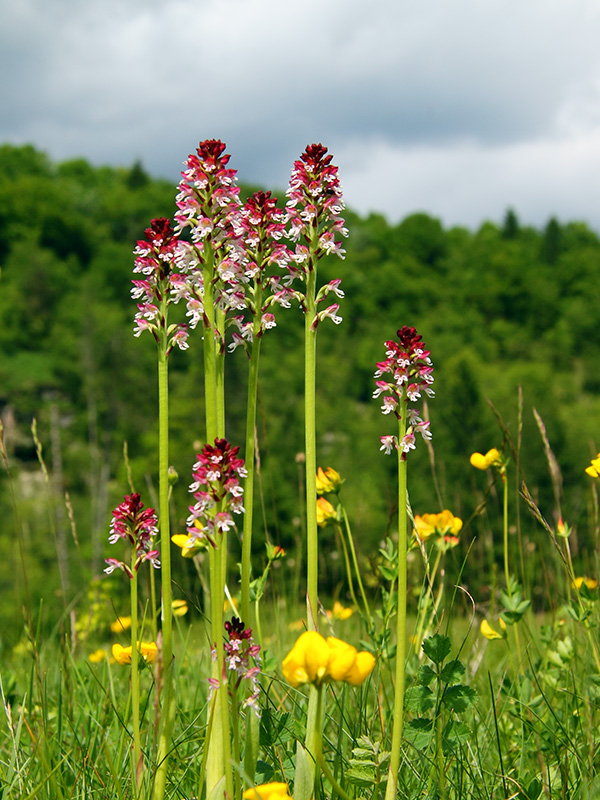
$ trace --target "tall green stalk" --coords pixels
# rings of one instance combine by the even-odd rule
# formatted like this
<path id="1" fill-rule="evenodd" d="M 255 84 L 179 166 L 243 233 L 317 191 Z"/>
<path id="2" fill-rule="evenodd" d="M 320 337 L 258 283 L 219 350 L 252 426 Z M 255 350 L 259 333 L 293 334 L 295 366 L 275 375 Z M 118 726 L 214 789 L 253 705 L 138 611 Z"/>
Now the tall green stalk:
<path id="1" fill-rule="evenodd" d="M 396 659 L 393 725 L 390 762 L 385 800 L 395 800 L 397 789 L 403 721 L 405 674 L 406 636 L 407 552 L 407 462 L 401 447 L 398 445 L 398 556 L 397 579 L 397 598 Z M 401 400 L 399 404 L 399 414 L 398 443 L 402 442 L 406 433 L 407 400 Z"/>
<path id="2" fill-rule="evenodd" d="M 316 316 L 315 292 L 316 284 L 316 264 L 313 260 L 313 267 L 308 271 L 307 280 L 305 322 L 305 459 L 307 542 L 307 625 L 309 630 L 318 630 L 318 535 L 316 505 L 317 501 L 316 480 L 317 465 L 316 448 L 316 328 L 314 324 Z"/>
<path id="3" fill-rule="evenodd" d="M 140 701 L 139 664 L 139 654 L 137 642 L 138 636 L 138 578 L 136 564 L 137 553 L 134 548 L 132 555 L 131 567 L 132 575 L 130 582 L 131 635 L 131 690 L 132 712 L 133 742 L 133 785 L 134 797 L 138 798 L 139 788 L 143 771 L 140 729 Z"/>
<path id="4" fill-rule="evenodd" d="M 176 710 L 174 678 L 172 620 L 172 602 L 169 503 L 169 486 L 168 477 L 169 455 L 168 422 L 168 375 L 167 342 L 163 341 L 159 347 L 158 372 L 159 418 L 159 509 L 161 552 L 161 588 L 162 592 L 161 611 L 162 650 L 163 658 L 162 693 L 162 706 L 159 731 L 157 765 L 153 795 L 153 800 L 163 800 L 165 789 L 168 761 Z M 164 305 L 164 315 L 166 321 L 166 299 Z"/>
<path id="5" fill-rule="evenodd" d="M 245 458 L 245 465 L 247 472 L 244 491 L 244 502 L 245 510 L 243 527 L 241 573 L 241 617 L 246 625 L 250 625 L 250 585 L 252 573 L 251 562 L 252 535 L 253 531 L 255 447 L 256 416 L 258 381 L 258 370 L 262 337 L 260 335 L 260 317 L 255 316 L 253 327 L 253 338 L 250 353 L 246 425 Z"/>

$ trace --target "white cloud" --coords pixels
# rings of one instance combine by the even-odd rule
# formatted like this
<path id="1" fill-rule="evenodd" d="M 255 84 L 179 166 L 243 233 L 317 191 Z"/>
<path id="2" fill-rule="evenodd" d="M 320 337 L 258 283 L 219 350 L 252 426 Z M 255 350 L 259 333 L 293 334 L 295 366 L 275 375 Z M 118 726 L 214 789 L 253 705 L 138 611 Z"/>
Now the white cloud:
<path id="1" fill-rule="evenodd" d="M 420 206 L 450 221 L 471 224 L 484 217 L 497 217 L 510 204 L 535 221 L 552 213 L 590 215 L 598 205 L 591 175 L 597 167 L 600 120 L 600 52 L 596 46 L 600 7 L 596 0 L 436 0 L 411 4 L 398 0 L 202 0 L 105 0 L 97 4 L 74 0 L 19 0 L 6 9 L 0 34 L 0 70 L 11 78 L 0 87 L 0 140 L 30 141 L 59 159 L 82 155 L 93 162 L 130 163 L 140 156 L 149 170 L 175 179 L 181 162 L 200 138 L 224 138 L 243 179 L 281 187 L 287 180 L 292 161 L 309 141 L 323 141 L 341 163 L 349 201 L 360 209 L 380 208 L 395 217 Z"/>

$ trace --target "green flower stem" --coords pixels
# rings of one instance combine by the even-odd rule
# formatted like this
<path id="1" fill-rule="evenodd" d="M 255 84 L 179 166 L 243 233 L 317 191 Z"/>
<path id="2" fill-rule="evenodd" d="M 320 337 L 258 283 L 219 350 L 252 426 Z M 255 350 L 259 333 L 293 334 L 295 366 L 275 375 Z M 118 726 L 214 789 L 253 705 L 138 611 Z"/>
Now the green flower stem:
<path id="1" fill-rule="evenodd" d="M 317 501 L 316 480 L 316 330 L 313 326 L 316 316 L 315 290 L 316 284 L 316 266 L 307 273 L 307 287 L 306 296 L 307 306 L 305 314 L 305 459 L 307 538 L 307 625 L 309 630 L 318 630 L 318 543 L 316 505 Z"/>
<path id="2" fill-rule="evenodd" d="M 250 583 L 252 578 L 251 555 L 253 524 L 254 490 L 255 438 L 258 378 L 258 371 L 261 341 L 260 333 L 260 318 L 255 317 L 253 329 L 253 339 L 250 354 L 247 406 L 245 455 L 245 466 L 248 474 L 245 481 L 244 500 L 245 511 L 244 516 L 242 543 L 241 580 L 241 613 L 242 619 L 246 625 L 250 625 Z"/>
<path id="3" fill-rule="evenodd" d="M 349 589 L 353 604 L 358 610 L 359 608 L 358 601 L 355 593 L 352 574 L 352 569 L 347 545 L 343 529 L 339 522 L 335 521 L 335 528 L 342 546 L 344 560 L 348 581 Z"/>
<path id="4" fill-rule="evenodd" d="M 445 777 L 445 762 L 444 758 L 442 737 L 443 735 L 443 720 L 440 707 L 438 710 L 435 723 L 436 729 L 436 760 L 437 764 L 438 790 L 438 796 L 439 800 L 444 800 L 446 796 Z"/>
<path id="5" fill-rule="evenodd" d="M 510 575 L 509 569 L 508 542 L 508 488 L 506 474 L 504 469 L 501 470 L 501 475 L 503 486 L 503 536 L 504 564 L 505 578 L 508 597 L 512 598 Z"/>
<path id="6" fill-rule="evenodd" d="M 224 675 L 224 659 L 223 632 L 224 616 L 223 611 L 224 585 L 223 558 L 226 542 L 222 540 L 219 547 L 210 549 L 209 558 L 211 602 L 211 637 L 217 656 L 211 671 L 212 678 L 218 681 L 214 702 L 213 723 L 208 746 L 208 755 L 206 776 L 207 784 L 207 797 L 211 797 L 212 793 L 219 782 L 225 777 L 223 791 L 233 798 L 233 783 L 230 754 L 230 736 L 228 702 L 228 687 Z M 222 509 L 217 507 L 216 512 Z"/>
<path id="7" fill-rule="evenodd" d="M 371 614 L 370 609 L 364 588 L 358 563 L 354 542 L 348 517 L 344 506 L 340 500 L 348 544 L 350 551 L 359 589 L 363 603 L 366 616 L 371 622 Z M 358 606 L 355 599 L 356 606 Z"/>
<path id="8" fill-rule="evenodd" d="M 566 558 L 570 585 L 571 584 L 574 588 L 580 610 L 583 613 L 584 608 L 580 592 L 575 582 L 575 576 L 568 537 L 565 541 Z M 596 640 L 589 627 L 585 626 L 587 635 L 592 651 L 597 670 L 600 674 L 600 656 L 598 650 L 598 645 Z"/>
<path id="9" fill-rule="evenodd" d="M 156 642 L 158 630 L 157 623 L 156 585 L 156 580 L 154 567 L 150 571 L 150 591 L 151 613 L 152 641 Z"/>
<path id="10" fill-rule="evenodd" d="M 247 627 L 250 623 L 250 585 L 252 578 L 252 567 L 251 560 L 254 506 L 255 438 L 258 379 L 258 370 L 262 337 L 260 335 L 260 317 L 258 311 L 254 318 L 252 343 L 250 353 L 247 406 L 245 454 L 245 466 L 248 474 L 245 481 L 244 500 L 245 511 L 243 526 L 241 572 L 241 617 Z M 247 786 L 253 786 L 257 755 L 259 732 L 259 718 L 250 711 L 246 717 L 246 732 L 244 762 L 244 770 Z M 255 624 L 258 634 L 258 642 L 262 650 L 262 634 L 260 629 L 259 600 L 258 594 L 255 605 Z M 262 292 L 259 284 L 255 289 L 255 307 L 260 310 L 262 303 Z"/>
<path id="11" fill-rule="evenodd" d="M 135 564 L 137 554 L 133 548 L 131 567 L 133 573 L 130 583 L 131 627 L 131 645 L 132 649 L 131 666 L 131 688 L 132 710 L 133 742 L 133 785 L 134 797 L 137 798 L 142 775 L 142 759 L 140 728 L 140 694 L 139 671 L 139 654 L 137 642 L 138 634 L 138 576 Z"/>
<path id="12" fill-rule="evenodd" d="M 508 483 L 505 468 L 501 468 L 500 472 L 503 485 L 503 534 L 504 566 L 507 596 L 512 600 L 512 592 L 509 567 L 508 554 Z M 518 661 L 518 670 L 520 672 L 522 661 L 519 632 L 518 631 L 518 623 L 514 623 L 514 635 Z"/>
<path id="13" fill-rule="evenodd" d="M 414 649 L 415 655 L 418 655 L 420 646 L 424 636 L 424 630 L 426 629 L 428 613 L 430 602 L 433 596 L 433 588 L 442 553 L 441 550 L 438 550 L 433 570 L 429 571 L 429 562 L 423 545 L 423 550 L 425 562 L 427 587 L 423 603 L 419 611 L 417 628 L 417 632 L 414 638 Z M 434 616 L 441 596 L 439 595 L 430 618 Z"/>
<path id="14" fill-rule="evenodd" d="M 314 786 L 315 792 L 314 797 L 317 796 L 319 773 L 316 768 L 317 764 L 321 764 L 322 756 L 323 718 L 324 707 L 323 702 L 324 687 L 322 684 L 317 686 L 311 685 L 309 691 L 309 704 L 307 718 L 307 725 L 305 742 L 307 751 L 311 760 L 311 766 L 314 771 Z"/>
<path id="15" fill-rule="evenodd" d="M 224 387 L 225 377 L 224 371 L 225 367 L 225 312 L 218 308 L 216 312 L 216 335 L 214 344 L 215 348 L 215 382 L 216 412 L 217 436 L 225 439 L 225 391 Z"/>
<path id="16" fill-rule="evenodd" d="M 207 442 L 212 444 L 218 433 L 216 388 L 217 384 L 216 373 L 215 318 L 213 287 L 212 283 L 213 263 L 212 251 L 210 247 L 206 247 L 206 262 L 203 268 L 204 298 L 204 317 L 203 338 L 204 360 L 204 383 L 205 403 L 206 437 Z"/>
<path id="17" fill-rule="evenodd" d="M 168 477 L 169 455 L 168 424 L 168 366 L 165 340 L 159 347 L 158 372 L 159 416 L 159 508 L 161 555 L 161 586 L 162 592 L 161 617 L 163 673 L 162 704 L 158 743 L 157 766 L 153 795 L 153 800 L 161 800 L 164 796 L 169 754 L 175 718 L 176 708 L 174 679 L 172 621 L 171 552 L 169 510 L 169 488 Z M 166 320 L 166 300 L 163 313 Z"/>
<path id="18" fill-rule="evenodd" d="M 385 800 L 396 800 L 403 722 L 404 688 L 405 682 L 406 632 L 407 555 L 407 463 L 400 446 L 406 432 L 407 400 L 401 400 L 399 406 L 400 415 L 398 433 L 398 532 L 397 611 L 397 639 L 395 685 L 391 754 Z"/>

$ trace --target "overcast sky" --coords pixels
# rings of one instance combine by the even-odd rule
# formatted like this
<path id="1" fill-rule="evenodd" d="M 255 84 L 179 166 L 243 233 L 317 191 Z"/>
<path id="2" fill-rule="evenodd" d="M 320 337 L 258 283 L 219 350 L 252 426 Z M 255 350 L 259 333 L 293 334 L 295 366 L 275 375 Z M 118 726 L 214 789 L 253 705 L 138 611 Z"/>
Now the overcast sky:
<path id="1" fill-rule="evenodd" d="M 292 163 L 308 143 L 319 140 L 330 149 L 339 167 L 347 205 L 360 212 L 381 211 L 393 222 L 418 209 L 440 217 L 445 225 L 461 224 L 473 228 L 486 219 L 501 221 L 508 206 L 515 208 L 521 220 L 541 227 L 554 214 L 562 221 L 583 220 L 600 230 L 600 0 L 91 0 L 0 0 L 0 142 L 32 143 L 58 160 L 82 156 L 95 164 L 130 165 L 139 158 L 150 173 L 177 181 L 182 161 L 202 138 L 224 139 L 241 180 L 277 189 L 287 184 Z"/>

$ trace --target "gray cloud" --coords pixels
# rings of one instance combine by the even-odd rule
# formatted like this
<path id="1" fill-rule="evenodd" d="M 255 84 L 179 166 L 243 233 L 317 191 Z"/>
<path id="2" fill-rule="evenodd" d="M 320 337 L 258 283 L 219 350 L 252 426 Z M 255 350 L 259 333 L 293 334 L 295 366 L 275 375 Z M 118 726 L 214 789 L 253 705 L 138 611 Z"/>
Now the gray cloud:
<path id="1" fill-rule="evenodd" d="M 469 225 L 521 200 L 534 216 L 546 204 L 549 212 L 566 214 L 579 207 L 576 196 L 594 201 L 594 186 L 582 163 L 583 156 L 595 163 L 596 132 L 600 131 L 600 55 L 597 48 L 600 7 L 594 0 L 433 0 L 418 4 L 389 0 L 300 0 L 294 4 L 271 0 L 108 0 L 95 4 L 69 0 L 5 0 L 0 34 L 1 104 L 0 140 L 30 141 L 59 159 L 82 155 L 95 163 L 130 163 L 139 157 L 153 173 L 176 179 L 182 161 L 202 137 L 224 138 L 243 180 L 277 186 L 286 184 L 292 162 L 309 141 L 324 141 L 343 166 L 348 203 L 364 211 L 375 207 L 395 216 L 418 206 Z"/>

